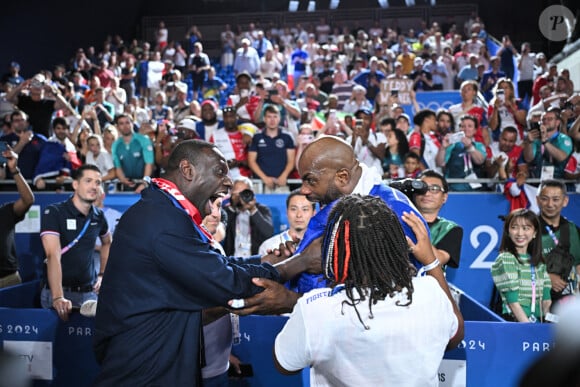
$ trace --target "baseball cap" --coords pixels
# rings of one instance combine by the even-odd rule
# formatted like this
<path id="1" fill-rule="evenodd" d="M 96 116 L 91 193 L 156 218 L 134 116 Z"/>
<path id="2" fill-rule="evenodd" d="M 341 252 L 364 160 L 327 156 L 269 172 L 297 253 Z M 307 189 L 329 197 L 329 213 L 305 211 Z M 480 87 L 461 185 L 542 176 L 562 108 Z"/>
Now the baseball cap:
<path id="1" fill-rule="evenodd" d="M 398 121 L 398 120 L 402 118 L 406 120 L 409 124 L 410 122 L 410 118 L 406 113 L 402 113 L 402 114 L 398 116 L 396 120 Z"/>
<path id="2" fill-rule="evenodd" d="M 235 79 L 238 80 L 238 78 L 242 77 L 243 76 L 247 77 L 250 81 L 252 80 L 252 76 L 248 73 L 250 72 L 244 70 L 244 71 L 241 72 L 237 74 Z"/>
<path id="3" fill-rule="evenodd" d="M 206 105 L 208 105 L 212 106 L 215 111 L 219 110 L 218 109 L 218 104 L 212 99 L 206 99 L 202 101 L 201 106 L 202 107 Z"/>
<path id="4" fill-rule="evenodd" d="M 353 91 L 356 92 L 362 92 L 366 93 L 366 91 L 367 91 L 365 87 L 361 85 L 356 85 L 353 87 Z"/>
<path id="5" fill-rule="evenodd" d="M 355 112 L 355 117 L 357 117 L 361 114 L 367 115 L 368 116 L 372 116 L 373 114 L 371 110 L 364 108 L 366 109 L 360 109 Z"/>
<path id="6" fill-rule="evenodd" d="M 423 63 L 423 61 L 421 57 L 418 57 L 414 59 L 414 64 L 417 65 L 422 65 Z"/>
<path id="7" fill-rule="evenodd" d="M 177 128 L 182 128 L 194 131 L 197 134 L 195 121 L 189 118 L 184 118 L 186 119 L 182 119 L 177 126 Z"/>
<path id="8" fill-rule="evenodd" d="M 20 66 L 18 62 L 13 61 L 10 63 L 10 67 L 14 68 L 18 68 L 19 70 Z"/>
<path id="9" fill-rule="evenodd" d="M 187 84 L 183 82 L 177 82 L 176 81 L 175 86 L 177 90 L 178 91 L 182 93 L 187 94 L 188 88 Z"/>

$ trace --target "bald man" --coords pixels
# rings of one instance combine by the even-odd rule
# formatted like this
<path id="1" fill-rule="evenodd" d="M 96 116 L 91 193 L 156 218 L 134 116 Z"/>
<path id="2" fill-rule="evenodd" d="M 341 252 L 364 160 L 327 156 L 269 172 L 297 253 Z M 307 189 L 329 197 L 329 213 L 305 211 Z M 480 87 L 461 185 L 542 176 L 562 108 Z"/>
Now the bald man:
<path id="1" fill-rule="evenodd" d="M 298 169 L 303 182 L 301 193 L 311 201 L 320 203 L 324 208 L 311 218 L 306 232 L 298 248 L 294 257 L 306 253 L 305 249 L 313 243 L 319 244 L 331 209 L 338 198 L 351 194 L 380 196 L 401 219 L 403 212 L 413 212 L 427 225 L 423 218 L 407 196 L 395 189 L 389 187 L 383 183 L 380 173 L 358 161 L 350 144 L 334 136 L 321 136 L 305 148 L 299 160 Z M 315 275 L 304 273 L 290 282 L 290 290 L 273 281 L 262 279 L 254 279 L 254 284 L 264 287 L 265 291 L 244 301 L 245 308 L 237 311 L 238 314 L 266 314 L 291 312 L 297 300 L 302 294 L 315 288 L 326 287 L 327 284 L 322 275 Z M 401 221 L 405 234 L 415 241 L 415 235 L 405 223 Z M 420 264 L 412 257 L 412 262 L 419 268 Z"/>

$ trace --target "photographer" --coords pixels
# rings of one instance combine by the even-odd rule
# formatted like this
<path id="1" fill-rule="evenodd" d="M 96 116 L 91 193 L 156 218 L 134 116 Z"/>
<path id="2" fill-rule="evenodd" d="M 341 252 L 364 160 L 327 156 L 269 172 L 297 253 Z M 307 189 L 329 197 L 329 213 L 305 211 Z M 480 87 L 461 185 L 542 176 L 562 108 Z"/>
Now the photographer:
<path id="1" fill-rule="evenodd" d="M 444 267 L 449 266 L 453 268 L 458 268 L 461 254 L 461 242 L 463 235 L 463 228 L 454 222 L 439 216 L 439 212 L 448 199 L 448 193 L 449 189 L 447 181 L 439 172 L 432 170 L 424 170 L 418 178 L 426 184 L 425 190 L 415 193 L 413 201 L 421 214 L 427 222 L 431 233 L 430 237 L 434 254 Z"/>
<path id="2" fill-rule="evenodd" d="M 239 177 L 233 182 L 233 186 L 231 192 L 230 204 L 225 209 L 227 214 L 226 235 L 223 243 L 226 255 L 233 255 L 242 257 L 246 257 L 257 254 L 260 245 L 273 234 L 273 225 L 271 211 L 267 206 L 257 203 L 253 192 L 251 180 L 245 177 Z"/>

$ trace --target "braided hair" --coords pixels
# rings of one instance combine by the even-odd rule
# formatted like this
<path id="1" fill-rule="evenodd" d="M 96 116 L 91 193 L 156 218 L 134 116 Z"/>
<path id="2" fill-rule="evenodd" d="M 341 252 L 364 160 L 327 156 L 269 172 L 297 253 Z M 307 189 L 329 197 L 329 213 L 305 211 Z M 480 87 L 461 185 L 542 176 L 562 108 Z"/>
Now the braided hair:
<path id="1" fill-rule="evenodd" d="M 344 300 L 342 306 L 349 305 L 354 307 L 360 322 L 367 329 L 371 329 L 363 321 L 356 305 L 368 299 L 369 318 L 373 319 L 372 306 L 388 296 L 392 297 L 403 290 L 407 290 L 408 303 L 396 302 L 397 306 L 409 306 L 412 302 L 413 287 L 412 280 L 417 270 L 408 262 L 408 247 L 403 229 L 397 216 L 381 198 L 371 196 L 349 195 L 340 199 L 330 213 L 323 240 L 323 274 L 335 285 L 343 284 L 349 301 Z"/>

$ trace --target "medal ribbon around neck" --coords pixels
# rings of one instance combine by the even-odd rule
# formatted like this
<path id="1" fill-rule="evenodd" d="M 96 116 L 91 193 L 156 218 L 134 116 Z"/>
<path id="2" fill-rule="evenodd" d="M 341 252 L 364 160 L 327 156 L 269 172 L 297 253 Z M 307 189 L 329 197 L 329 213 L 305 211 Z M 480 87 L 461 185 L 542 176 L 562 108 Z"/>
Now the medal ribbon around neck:
<path id="1" fill-rule="evenodd" d="M 188 215 L 192 220 L 197 229 L 207 238 L 208 238 L 210 243 L 213 241 L 213 237 L 202 225 L 203 219 L 199 210 L 185 197 L 174 183 L 168 180 L 161 178 L 155 178 L 150 180 L 157 188 L 164 192 L 172 198 L 174 203 L 179 205 Z"/>

